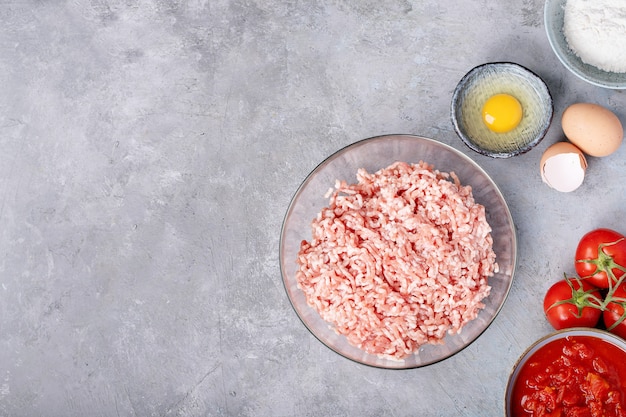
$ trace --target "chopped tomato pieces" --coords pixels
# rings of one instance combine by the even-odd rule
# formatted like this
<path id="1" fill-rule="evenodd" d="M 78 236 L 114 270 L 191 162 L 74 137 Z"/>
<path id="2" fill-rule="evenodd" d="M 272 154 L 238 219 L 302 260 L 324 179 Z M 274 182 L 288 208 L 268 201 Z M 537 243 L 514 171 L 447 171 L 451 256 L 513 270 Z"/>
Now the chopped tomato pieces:
<path id="1" fill-rule="evenodd" d="M 513 392 L 512 416 L 557 417 L 626 417 L 626 354 L 615 346 L 607 342 L 586 336 L 572 336 L 561 339 L 554 340 L 536 351 L 533 356 L 521 369 L 517 378 Z"/>
<path id="2" fill-rule="evenodd" d="M 590 398 L 591 398 L 595 401 L 604 401 L 608 397 L 608 393 L 610 389 L 609 383 L 601 376 L 595 373 L 589 372 L 586 379 L 587 384 L 581 386 L 581 390 Z"/>

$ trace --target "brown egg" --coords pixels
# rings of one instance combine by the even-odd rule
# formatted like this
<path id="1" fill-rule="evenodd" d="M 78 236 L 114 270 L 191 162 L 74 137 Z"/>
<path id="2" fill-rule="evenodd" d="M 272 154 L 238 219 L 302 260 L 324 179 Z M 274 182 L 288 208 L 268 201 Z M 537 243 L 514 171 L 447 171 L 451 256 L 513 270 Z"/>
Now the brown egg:
<path id="1" fill-rule="evenodd" d="M 562 192 L 571 192 L 578 188 L 583 182 L 587 165 L 584 155 L 576 146 L 568 142 L 557 142 L 545 150 L 540 161 L 540 167 L 541 177 L 544 183 L 556 190 Z"/>
<path id="2" fill-rule="evenodd" d="M 581 150 L 588 155 L 596 157 L 601 157 L 609 155 L 617 150 L 620 146 L 622 142 L 624 134 L 622 125 L 618 117 L 611 111 L 599 105 L 590 103 L 577 103 L 569 106 L 564 112 L 562 116 L 562 127 L 566 137 Z"/>

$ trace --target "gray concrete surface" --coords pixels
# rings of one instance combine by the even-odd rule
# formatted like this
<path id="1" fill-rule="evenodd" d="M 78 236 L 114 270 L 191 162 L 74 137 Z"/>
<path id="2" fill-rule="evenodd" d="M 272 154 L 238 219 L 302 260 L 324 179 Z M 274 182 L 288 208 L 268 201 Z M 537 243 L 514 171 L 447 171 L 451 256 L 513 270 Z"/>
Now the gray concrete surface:
<path id="1" fill-rule="evenodd" d="M 567 104 L 586 100 L 610 107 L 626 122 L 625 93 L 589 86 L 566 71 L 551 52 L 543 27 L 542 0 L 444 2 L 437 0 L 296 1 L 224 0 L 92 0 L 46 1 L 1 1 L 0 7 L 0 416 L 501 416 L 505 384 L 514 361 L 530 343 L 551 331 L 540 308 L 544 291 L 565 272 L 573 272 L 572 258 L 577 239 L 589 229 L 602 225 L 625 232 L 626 146 L 608 158 L 590 158 L 586 183 L 573 194 L 559 194 L 540 182 L 538 163 L 543 149 L 562 138 L 559 116 Z M 335 354 L 311 336 L 292 310 L 282 285 L 278 262 L 279 229 L 290 199 L 305 176 L 329 154 L 357 140 L 385 133 L 412 133 L 435 138 L 465 152 L 494 177 L 510 205 L 519 235 L 519 265 L 510 296 L 496 321 L 474 344 L 449 360 L 421 369 L 393 371 L 365 367 Z M 455 137 L 449 117 L 450 96 L 458 80 L 477 63 L 510 60 L 531 68 L 546 80 L 555 100 L 555 120 L 546 138 L 535 150 L 514 159 L 494 160 L 472 153 Z"/>

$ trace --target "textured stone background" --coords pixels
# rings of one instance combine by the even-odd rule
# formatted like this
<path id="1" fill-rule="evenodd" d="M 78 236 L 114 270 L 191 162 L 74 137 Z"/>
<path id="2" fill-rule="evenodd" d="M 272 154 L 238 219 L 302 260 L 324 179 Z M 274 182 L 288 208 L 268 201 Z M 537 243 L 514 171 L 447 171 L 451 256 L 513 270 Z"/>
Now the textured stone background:
<path id="1" fill-rule="evenodd" d="M 541 183 L 537 164 L 544 148 L 561 139 L 560 114 L 573 101 L 592 101 L 611 108 L 626 121 L 624 93 L 589 86 L 567 72 L 552 53 L 543 29 L 543 0 L 443 2 L 439 0 L 377 1 L 144 0 L 81 0 L 51 1 L 23 0 L 0 3 L 0 349 L 0 416 L 496 416 L 502 413 L 504 389 L 511 366 L 529 344 L 550 331 L 540 306 L 545 288 L 574 268 L 571 261 L 577 239 L 592 227 L 605 226 L 624 231 L 626 149 L 604 159 L 590 158 L 586 183 L 573 194 L 558 194 Z M 292 196 L 305 176 L 329 154 L 359 139 L 386 133 L 411 133 L 435 138 L 468 154 L 495 178 L 511 207 L 519 238 L 519 266 L 509 299 L 493 325 L 469 348 L 441 363 L 417 370 L 389 371 L 358 365 L 332 352 L 311 336 L 292 310 L 282 285 L 278 262 L 278 241 L 282 219 Z M 473 153 L 457 140 L 448 115 L 454 85 L 474 65 L 503 59 L 523 64 L 544 77 L 555 99 L 555 120 L 547 137 L 534 151 L 511 160 L 493 160 Z"/>

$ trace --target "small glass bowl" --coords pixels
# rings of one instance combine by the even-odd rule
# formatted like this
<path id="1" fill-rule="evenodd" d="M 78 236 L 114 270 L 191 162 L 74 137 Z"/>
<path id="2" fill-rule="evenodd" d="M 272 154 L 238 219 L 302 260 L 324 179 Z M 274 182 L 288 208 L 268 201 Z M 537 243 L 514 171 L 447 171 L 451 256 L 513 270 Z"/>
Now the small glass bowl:
<path id="1" fill-rule="evenodd" d="M 528 152 L 543 139 L 552 121 L 553 109 L 552 97 L 546 85 L 540 77 L 521 65 L 508 62 L 494 62 L 480 65 L 472 69 L 462 78 L 454 90 L 451 106 L 451 118 L 456 133 L 469 148 L 483 155 L 495 158 L 507 158 Z M 518 126 L 506 133 L 497 133 L 490 130 L 484 123 L 482 117 L 482 107 L 488 98 L 501 92 L 516 97 L 522 106 L 523 112 L 522 120 Z"/>

